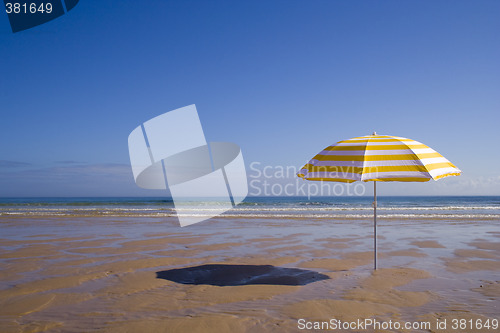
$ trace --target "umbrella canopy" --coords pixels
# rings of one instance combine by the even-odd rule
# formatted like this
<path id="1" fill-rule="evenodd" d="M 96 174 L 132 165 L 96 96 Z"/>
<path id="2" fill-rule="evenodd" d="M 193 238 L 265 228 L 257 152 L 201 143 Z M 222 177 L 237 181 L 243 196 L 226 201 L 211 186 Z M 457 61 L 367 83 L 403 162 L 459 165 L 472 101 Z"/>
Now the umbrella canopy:
<path id="1" fill-rule="evenodd" d="M 432 179 L 436 180 L 449 176 L 458 176 L 461 172 L 458 168 L 436 151 L 417 141 L 400 137 L 375 134 L 341 141 L 326 148 L 310 160 L 297 175 L 307 180 L 348 182 L 361 181 L 391 181 L 424 182 Z"/>
<path id="2" fill-rule="evenodd" d="M 310 160 L 297 175 L 304 179 L 314 181 L 331 181 L 351 183 L 357 181 L 374 181 L 374 268 L 377 269 L 376 242 L 376 181 L 383 181 L 424 182 L 432 179 L 437 180 L 449 176 L 458 176 L 462 173 L 458 168 L 440 154 L 431 148 L 417 141 L 406 138 L 373 133 L 372 135 L 352 138 L 352 139 L 340 141 L 326 148 Z"/>

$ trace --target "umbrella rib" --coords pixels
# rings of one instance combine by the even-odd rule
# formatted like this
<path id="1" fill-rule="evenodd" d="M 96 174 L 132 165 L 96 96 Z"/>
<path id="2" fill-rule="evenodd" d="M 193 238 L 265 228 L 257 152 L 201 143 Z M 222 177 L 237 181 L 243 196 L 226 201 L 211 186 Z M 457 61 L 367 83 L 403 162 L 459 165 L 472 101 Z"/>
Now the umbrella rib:
<path id="1" fill-rule="evenodd" d="M 367 160 L 365 157 L 366 155 L 366 151 L 369 143 L 371 139 L 371 137 L 368 137 L 368 139 L 365 143 L 363 157 L 362 170 L 361 174 L 360 181 L 364 181 L 364 172 Z"/>

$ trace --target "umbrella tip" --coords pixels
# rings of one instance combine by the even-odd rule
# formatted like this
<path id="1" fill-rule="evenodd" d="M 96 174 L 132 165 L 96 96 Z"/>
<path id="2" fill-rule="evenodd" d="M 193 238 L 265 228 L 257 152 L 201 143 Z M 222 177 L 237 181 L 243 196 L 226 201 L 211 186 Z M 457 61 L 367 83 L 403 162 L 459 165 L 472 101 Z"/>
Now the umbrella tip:
<path id="1" fill-rule="evenodd" d="M 372 134 L 374 136 L 378 134 L 374 131 Z"/>

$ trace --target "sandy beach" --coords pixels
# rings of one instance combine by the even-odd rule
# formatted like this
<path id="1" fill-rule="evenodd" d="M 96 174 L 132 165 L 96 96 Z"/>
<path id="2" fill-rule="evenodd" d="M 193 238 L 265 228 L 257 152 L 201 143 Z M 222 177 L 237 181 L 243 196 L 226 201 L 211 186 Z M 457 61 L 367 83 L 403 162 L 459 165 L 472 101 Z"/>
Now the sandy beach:
<path id="1" fill-rule="evenodd" d="M 373 271 L 371 220 L 343 220 L 326 222 L 322 220 L 218 218 L 181 229 L 173 218 L 58 217 L 1 217 L 0 264 L 0 332 L 284 332 L 305 331 L 316 322 L 355 321 L 371 318 L 383 323 L 430 323 L 423 329 L 376 329 L 369 327 L 342 331 L 399 331 L 446 332 L 473 331 L 496 332 L 493 328 L 455 330 L 452 321 L 464 319 L 467 326 L 500 320 L 500 226 L 498 221 L 453 221 L 447 220 L 381 221 L 379 227 L 379 270 Z M 446 329 L 437 327 L 438 322 L 447 322 Z"/>

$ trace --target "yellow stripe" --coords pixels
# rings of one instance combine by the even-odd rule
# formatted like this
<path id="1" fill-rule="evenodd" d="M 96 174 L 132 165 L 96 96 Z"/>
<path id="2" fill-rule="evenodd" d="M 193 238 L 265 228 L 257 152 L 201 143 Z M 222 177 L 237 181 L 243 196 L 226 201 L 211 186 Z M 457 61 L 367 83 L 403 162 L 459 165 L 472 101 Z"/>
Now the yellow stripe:
<path id="1" fill-rule="evenodd" d="M 414 145 L 410 144 L 406 145 L 402 144 L 400 145 L 370 145 L 348 146 L 330 146 L 324 149 L 328 151 L 344 151 L 367 150 L 393 150 L 414 149 L 425 149 L 430 147 L 423 144 L 416 144 Z"/>
<path id="2" fill-rule="evenodd" d="M 330 166 L 323 165 L 319 166 L 311 166 L 306 168 L 310 172 L 322 172 L 341 173 L 345 173 L 345 172 L 361 174 L 362 173 L 368 173 L 391 172 L 402 172 L 406 171 L 415 172 L 427 172 L 427 169 L 422 165 L 387 165 L 381 166 L 363 167 L 365 168 L 350 166 Z"/>
<path id="3" fill-rule="evenodd" d="M 450 167 L 454 168 L 456 167 L 452 164 L 448 162 L 449 163 L 437 163 L 429 164 L 425 166 L 429 171 L 437 169 L 445 168 L 449 168 Z"/>
<path id="4" fill-rule="evenodd" d="M 397 178 L 378 178 L 366 180 L 363 182 L 374 181 L 378 181 L 387 182 L 391 181 L 410 182 L 426 182 L 430 180 L 432 178 L 414 177 L 399 177 Z M 317 177 L 311 178 L 307 178 L 301 177 L 306 180 L 311 181 L 324 181 L 339 182 L 352 183 L 356 181 L 356 180 L 341 178 L 321 178 Z M 440 177 L 435 179 L 437 179 L 442 178 L 448 176 L 455 175 L 457 176 L 461 174 L 447 174 Z"/>
<path id="5" fill-rule="evenodd" d="M 336 178 L 305 178 L 306 180 L 313 181 L 325 181 L 340 182 L 351 183 L 357 181 L 355 180 L 350 179 Z"/>
<path id="6" fill-rule="evenodd" d="M 430 165 L 434 167 L 429 169 L 425 166 L 421 165 L 411 165 L 389 166 L 376 166 L 368 167 L 340 166 L 316 166 L 310 165 L 305 168 L 310 172 L 317 172 L 340 173 L 354 173 L 358 174 L 389 172 L 425 172 L 436 169 L 440 168 L 449 167 L 448 163 L 438 163 Z"/>
<path id="7" fill-rule="evenodd" d="M 410 177 L 404 178 L 406 177 L 402 177 L 400 178 L 381 178 L 365 180 L 364 182 L 373 181 L 377 181 L 386 182 L 390 181 L 407 182 L 425 182 L 430 180 L 431 178 Z"/>
<path id="8" fill-rule="evenodd" d="M 436 163 L 425 166 L 419 165 L 386 166 L 361 167 L 347 166 L 314 166 L 309 164 L 303 167 L 303 169 L 307 169 L 309 173 L 310 172 L 315 172 L 338 173 L 343 174 L 347 173 L 358 174 L 376 173 L 391 172 L 426 172 L 437 169 L 444 168 L 453 167 L 452 163 Z M 299 177 L 304 177 L 304 175 L 300 173 Z"/>
<path id="9" fill-rule="evenodd" d="M 426 168 L 424 166 L 420 165 L 402 165 L 400 166 L 380 166 L 366 167 L 363 169 L 363 173 L 370 173 L 391 172 L 427 172 Z"/>
<path id="10" fill-rule="evenodd" d="M 452 176 L 459 176 L 462 174 L 460 173 L 448 173 L 443 175 L 437 176 L 434 178 L 434 180 L 438 180 L 445 177 Z"/>
<path id="11" fill-rule="evenodd" d="M 365 156 L 361 155 L 323 155 L 319 154 L 312 158 L 321 161 L 380 161 L 409 160 L 419 160 L 425 158 L 443 157 L 439 153 L 426 153 L 415 155 L 417 154 L 408 154 L 386 155 L 369 155 Z"/>

